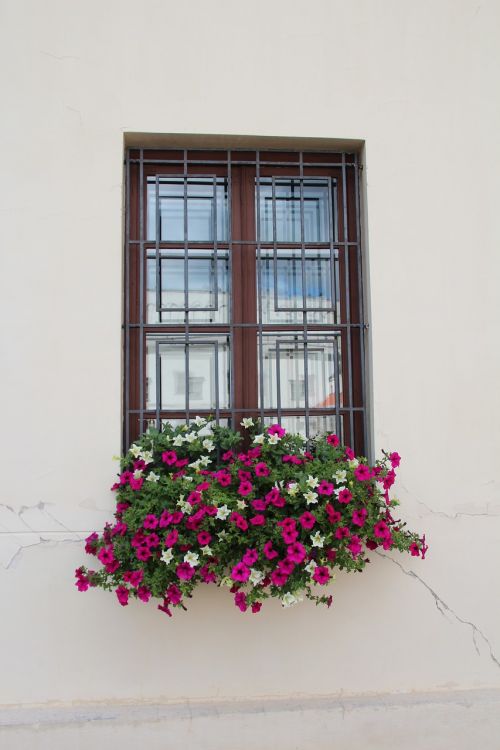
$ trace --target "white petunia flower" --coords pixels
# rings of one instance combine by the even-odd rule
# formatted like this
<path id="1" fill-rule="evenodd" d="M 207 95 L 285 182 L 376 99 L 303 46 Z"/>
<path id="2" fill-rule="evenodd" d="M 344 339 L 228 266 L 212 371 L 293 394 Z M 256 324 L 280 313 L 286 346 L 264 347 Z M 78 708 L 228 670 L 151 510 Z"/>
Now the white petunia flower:
<path id="1" fill-rule="evenodd" d="M 346 487 L 342 485 L 334 489 L 335 494 L 338 496 L 340 492 L 346 489 Z"/>
<path id="2" fill-rule="evenodd" d="M 238 509 L 243 509 L 247 507 L 247 503 L 243 500 L 237 500 L 237 505 Z"/>
<path id="3" fill-rule="evenodd" d="M 234 583 L 231 578 L 226 576 L 227 577 L 222 578 L 220 582 L 219 586 L 225 586 L 231 588 L 234 584 Z"/>
<path id="4" fill-rule="evenodd" d="M 304 566 L 305 570 L 306 570 L 312 575 L 317 566 L 316 562 L 313 560 L 311 560 L 308 564 Z"/>
<path id="5" fill-rule="evenodd" d="M 138 479 L 142 477 L 143 476 L 143 472 L 140 470 L 136 470 L 135 472 L 134 470 L 133 477 L 134 479 Z"/>
<path id="6" fill-rule="evenodd" d="M 168 565 L 172 561 L 173 557 L 173 550 L 170 548 L 163 552 L 161 556 L 161 560 Z"/>
<path id="7" fill-rule="evenodd" d="M 216 518 L 221 520 L 225 520 L 231 513 L 230 509 L 225 505 L 223 505 L 217 508 Z"/>
<path id="8" fill-rule="evenodd" d="M 311 475 L 309 475 L 307 481 L 306 479 L 306 483 L 309 487 L 314 488 L 318 486 L 319 482 L 318 478 Z"/>
<path id="9" fill-rule="evenodd" d="M 347 476 L 347 472 L 344 470 L 338 470 L 333 474 L 333 479 L 334 477 L 335 481 L 341 483 L 346 481 Z"/>
<path id="10" fill-rule="evenodd" d="M 255 586 L 257 585 L 263 580 L 264 576 L 263 572 L 260 571 L 256 569 L 251 568 L 250 571 L 249 581 L 251 585 Z"/>
<path id="11" fill-rule="evenodd" d="M 184 475 L 183 480 L 187 482 L 191 482 L 193 481 L 193 477 L 189 476 L 185 476 Z"/>
<path id="12" fill-rule="evenodd" d="M 243 419 L 240 424 L 245 428 L 247 429 L 253 426 L 254 426 L 254 422 L 252 418 L 243 418 Z"/>
<path id="13" fill-rule="evenodd" d="M 254 437 L 253 442 L 259 444 L 264 444 L 265 440 L 265 435 L 263 434 L 259 434 Z"/>
<path id="14" fill-rule="evenodd" d="M 198 426 L 202 426 L 207 423 L 206 422 L 207 420 L 203 417 L 199 416 L 195 416 L 197 417 L 193 420 L 196 425 Z"/>
<path id="15" fill-rule="evenodd" d="M 203 428 L 198 431 L 198 437 L 209 437 L 209 438 L 213 437 L 213 433 L 212 426 L 215 423 L 211 422 L 213 423 L 207 423 Z"/>
<path id="16" fill-rule="evenodd" d="M 358 467 L 359 466 L 359 462 L 357 458 L 352 459 L 348 460 L 348 464 L 351 469 L 354 469 Z"/>
<path id="17" fill-rule="evenodd" d="M 136 443 L 132 444 L 129 450 L 129 452 L 135 457 L 133 458 L 138 458 L 141 452 L 142 452 L 142 448 L 136 444 L 134 444 Z"/>
<path id="18" fill-rule="evenodd" d="M 178 435 L 174 438 L 173 443 L 174 447 L 178 447 L 182 446 L 184 441 L 183 436 L 179 435 Z"/>
<path id="19" fill-rule="evenodd" d="M 310 536 L 312 542 L 312 546 L 322 548 L 324 543 L 324 537 L 322 536 L 321 535 L 319 531 Z"/>
<path id="20" fill-rule="evenodd" d="M 278 434 L 271 434 L 273 435 L 269 435 L 268 438 L 269 444 L 274 445 L 280 442 L 281 438 Z"/>
<path id="21" fill-rule="evenodd" d="M 146 479 L 146 481 L 155 482 L 155 483 L 159 481 L 160 477 L 161 476 L 157 474 L 153 471 L 151 471 L 148 475 Z"/>
<path id="22" fill-rule="evenodd" d="M 281 599 L 282 605 L 287 608 L 296 604 L 300 601 L 299 600 L 293 593 L 287 592 Z"/>
<path id="23" fill-rule="evenodd" d="M 139 458 L 143 460 L 146 464 L 152 463 L 153 461 L 153 452 L 144 450 L 139 454 Z"/>
<path id="24" fill-rule="evenodd" d="M 188 465 L 189 467 L 195 469 L 195 471 L 198 471 L 200 468 L 200 459 L 197 460 L 193 462 Z"/>
<path id="25" fill-rule="evenodd" d="M 225 530 L 221 530 L 223 531 L 218 532 L 217 537 L 222 540 L 223 539 L 227 536 L 227 532 Z"/>
<path id="26" fill-rule="evenodd" d="M 211 557 L 213 554 L 213 552 L 209 545 L 207 545 L 201 548 L 201 553 L 202 551 L 203 555 Z"/>
<path id="27" fill-rule="evenodd" d="M 189 564 L 193 567 L 196 567 L 199 563 L 199 556 L 197 553 L 191 552 L 187 552 L 184 557 L 184 562 Z"/>
<path id="28" fill-rule="evenodd" d="M 305 493 L 304 492 L 304 497 L 306 500 L 307 505 L 313 504 L 317 504 L 318 500 L 318 496 L 316 492 L 315 494 L 312 490 Z"/>
<path id="29" fill-rule="evenodd" d="M 299 487 L 297 483 L 295 482 L 291 482 L 288 486 L 286 490 L 288 494 L 292 496 L 296 496 L 297 495 L 299 491 Z"/>
<path id="30" fill-rule="evenodd" d="M 205 449 L 209 451 L 213 451 L 215 447 L 215 445 L 213 441 L 209 439 L 205 439 L 202 444 Z"/>
<path id="31" fill-rule="evenodd" d="M 193 443 L 197 438 L 197 434 L 193 432 L 189 432 L 191 433 L 187 433 L 184 437 L 184 441 L 188 443 Z"/>
<path id="32" fill-rule="evenodd" d="M 211 462 L 211 458 L 208 456 L 201 456 L 201 459 L 200 457 L 199 462 L 202 466 L 207 467 Z"/>

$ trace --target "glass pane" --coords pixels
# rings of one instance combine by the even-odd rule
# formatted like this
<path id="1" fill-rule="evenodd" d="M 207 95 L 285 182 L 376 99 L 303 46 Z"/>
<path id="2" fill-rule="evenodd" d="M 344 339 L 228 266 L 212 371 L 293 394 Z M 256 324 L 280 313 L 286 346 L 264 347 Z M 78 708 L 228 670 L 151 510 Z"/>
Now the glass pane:
<path id="1" fill-rule="evenodd" d="M 188 284 L 187 301 L 185 291 L 184 250 L 162 252 L 160 258 L 161 284 L 161 301 L 162 313 L 157 312 L 156 283 L 156 263 L 153 251 L 148 251 L 147 268 L 147 290 L 146 299 L 148 323 L 168 323 L 183 322 L 186 300 L 189 310 L 189 321 L 204 323 L 227 323 L 229 319 L 229 261 L 227 251 L 218 251 L 216 264 L 214 253 L 207 250 L 188 249 Z"/>
<path id="2" fill-rule="evenodd" d="M 308 408 L 335 409 L 337 404 L 342 408 L 342 386 L 340 352 L 340 340 L 338 336 L 320 337 L 309 336 L 307 348 L 307 393 L 306 395 L 305 350 L 302 333 L 295 335 L 289 333 L 280 335 L 263 336 L 262 357 L 264 398 L 263 409 L 276 408 L 279 402 L 281 409 L 305 409 L 307 394 Z"/>
<path id="3" fill-rule="evenodd" d="M 160 424 L 162 428 L 168 422 L 174 427 L 186 424 L 186 419 L 161 419 Z M 218 425 L 224 427 L 228 427 L 230 420 L 227 418 L 220 418 L 218 421 Z M 156 428 L 156 419 L 150 419 L 146 421 L 146 427 Z M 188 421 L 188 425 L 192 423 L 197 415 L 193 415 L 193 418 Z M 214 422 L 216 421 L 212 414 L 211 416 Z"/>
<path id="4" fill-rule="evenodd" d="M 227 179 L 217 178 L 215 186 L 213 178 L 187 178 L 187 206 L 188 240 L 213 242 L 215 238 L 215 223 L 217 227 L 217 241 L 228 241 L 228 198 Z M 159 178 L 159 205 L 160 241 L 184 241 L 184 188 L 185 180 L 181 178 Z M 156 178 L 148 178 L 147 193 L 147 238 L 150 242 L 156 239 Z"/>
<path id="5" fill-rule="evenodd" d="M 160 406 L 161 410 L 183 411 L 186 407 L 186 365 L 189 360 L 188 382 L 189 396 L 189 409 L 196 413 L 196 410 L 215 410 L 218 404 L 220 409 L 229 407 L 229 387 L 230 367 L 228 338 L 223 336 L 198 336 L 186 346 L 182 338 L 174 336 L 147 336 L 146 375 L 147 383 L 146 410 L 156 410 L 156 391 L 157 351 L 159 357 L 161 396 Z"/>
<path id="6" fill-rule="evenodd" d="M 275 179 L 274 201 L 276 228 L 276 235 L 274 239 L 273 224 L 273 198 L 272 179 L 265 178 L 260 181 L 260 236 L 261 242 L 295 242 L 301 242 L 301 200 L 300 179 Z M 330 242 L 329 209 L 329 194 L 328 179 L 318 180 L 305 179 L 303 183 L 304 217 L 304 242 Z"/>
<path id="7" fill-rule="evenodd" d="M 329 414 L 327 415 L 309 415 L 309 437 L 313 437 L 316 435 L 327 433 L 333 433 L 337 434 L 343 443 L 343 416 L 339 415 L 337 420 L 336 414 Z M 281 416 L 281 424 L 288 432 L 301 434 L 306 437 L 306 422 L 305 415 Z M 264 424 L 272 424 L 278 421 L 278 416 L 265 417 Z"/>
<path id="8" fill-rule="evenodd" d="M 302 310 L 304 306 L 308 313 L 308 322 L 331 324 L 335 322 L 334 290 L 338 288 L 338 264 L 335 250 L 334 265 L 336 277 L 335 287 L 333 281 L 330 249 L 305 249 L 304 275 L 302 271 L 302 254 L 300 249 L 287 249 L 277 248 L 275 265 L 272 249 L 262 249 L 260 255 L 260 272 L 262 323 L 289 323 L 302 322 Z M 305 280 L 305 295 L 303 295 L 303 284 Z M 275 282 L 275 266 L 277 271 Z"/>

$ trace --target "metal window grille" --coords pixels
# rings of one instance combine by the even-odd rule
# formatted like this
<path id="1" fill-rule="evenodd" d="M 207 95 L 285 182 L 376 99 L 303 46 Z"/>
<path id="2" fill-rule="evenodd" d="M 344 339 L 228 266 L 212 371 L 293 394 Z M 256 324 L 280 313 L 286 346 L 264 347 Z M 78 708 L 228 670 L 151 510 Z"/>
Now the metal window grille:
<path id="1" fill-rule="evenodd" d="M 315 152 L 128 149 L 126 153 L 126 204 L 124 346 L 124 443 L 125 447 L 151 424 L 160 427 L 163 420 L 188 422 L 198 414 L 213 417 L 219 422 L 237 427 L 244 416 L 260 417 L 266 424 L 276 421 L 309 437 L 317 432 L 334 431 L 359 452 L 368 450 L 365 392 L 365 335 L 359 219 L 358 160 L 356 153 Z"/>

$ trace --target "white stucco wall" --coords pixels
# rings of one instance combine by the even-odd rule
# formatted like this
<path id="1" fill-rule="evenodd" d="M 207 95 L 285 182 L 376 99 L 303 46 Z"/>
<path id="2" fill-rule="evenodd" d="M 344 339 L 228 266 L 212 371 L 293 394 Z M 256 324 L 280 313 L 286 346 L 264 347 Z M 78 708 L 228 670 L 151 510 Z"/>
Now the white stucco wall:
<path id="1" fill-rule="evenodd" d="M 372 748 L 418 748 L 417 729 L 427 734 L 426 748 L 468 747 L 481 736 L 483 748 L 497 748 L 500 675 L 500 604 L 498 598 L 500 408 L 499 279 L 500 99 L 498 91 L 500 4 L 497 0 L 315 0 L 191 1 L 134 0 L 1 0 L 1 77 L 1 353 L 2 475 L 0 499 L 1 682 L 0 743 L 4 748 L 89 746 L 112 735 L 120 746 L 240 748 L 329 747 L 329 734 Z M 371 309 L 373 417 L 375 446 L 397 450 L 404 456 L 396 489 L 409 525 L 426 531 L 431 547 L 426 562 L 393 554 L 377 558 L 363 576 L 337 576 L 335 606 L 328 612 L 306 605 L 286 611 L 270 604 L 259 617 L 242 616 L 224 591 L 203 590 L 186 613 L 169 620 L 149 606 L 119 607 L 111 594 L 93 591 L 80 595 L 73 586 L 73 571 L 85 558 L 79 538 L 109 518 L 113 500 L 108 489 L 116 469 L 111 456 L 119 451 L 121 423 L 122 159 L 126 132 L 342 138 L 365 140 L 365 232 Z M 134 705 L 134 718 L 118 706 L 123 702 Z M 193 704 L 187 721 L 182 701 Z M 164 713 L 172 701 L 181 713 Z M 163 706 L 158 716 L 147 704 Z"/>

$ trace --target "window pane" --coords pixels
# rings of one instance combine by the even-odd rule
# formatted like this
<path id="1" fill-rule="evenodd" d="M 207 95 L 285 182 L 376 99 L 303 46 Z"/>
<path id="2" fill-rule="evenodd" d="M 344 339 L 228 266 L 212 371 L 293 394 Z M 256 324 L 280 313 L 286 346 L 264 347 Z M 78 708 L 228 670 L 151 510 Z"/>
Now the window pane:
<path id="1" fill-rule="evenodd" d="M 330 414 L 328 415 L 309 415 L 309 438 L 319 434 L 332 433 L 336 433 L 343 443 L 343 421 L 344 417 L 341 415 Z M 281 417 L 280 423 L 288 432 L 301 434 L 306 437 L 306 421 L 304 415 L 288 415 Z M 264 421 L 267 424 L 272 424 L 278 422 L 278 417 L 277 416 L 266 417 Z"/>
<path id="2" fill-rule="evenodd" d="M 147 336 L 146 375 L 147 381 L 146 410 L 155 410 L 157 405 L 157 365 L 160 370 L 160 409 L 177 411 L 186 409 L 186 380 L 188 384 L 189 409 L 193 411 L 200 410 L 212 410 L 229 407 L 229 380 L 230 376 L 229 343 L 228 336 L 198 336 L 192 338 L 187 345 L 181 336 Z M 186 369 L 188 363 L 188 377 L 186 378 Z"/>
<path id="3" fill-rule="evenodd" d="M 215 183 L 213 178 L 187 178 L 187 206 L 188 240 L 213 242 L 215 238 L 215 223 L 217 227 L 217 241 L 228 241 L 228 209 L 227 180 L 219 177 Z M 158 192 L 160 233 L 159 240 L 184 242 L 184 188 L 185 180 L 181 178 L 160 178 L 158 182 Z M 147 223 L 147 239 L 151 241 L 156 239 L 156 178 L 148 178 Z"/>
<path id="4" fill-rule="evenodd" d="M 316 323 L 333 324 L 336 320 L 335 313 L 338 302 L 335 298 L 338 287 L 338 269 L 337 252 L 334 251 L 333 269 L 330 249 L 305 249 L 304 272 L 302 268 L 302 254 L 300 249 L 288 249 L 276 248 L 276 260 L 272 249 L 261 249 L 260 254 L 260 272 L 262 323 L 302 323 L 302 309 L 308 312 L 308 323 Z M 331 277 L 335 272 L 335 280 Z"/>
<path id="5" fill-rule="evenodd" d="M 188 249 L 188 280 L 187 299 L 185 293 L 185 270 L 183 249 L 160 253 L 161 293 L 161 313 L 157 311 L 156 282 L 156 263 L 154 251 L 148 251 L 147 268 L 147 323 L 167 323 L 184 322 L 185 304 L 189 312 L 189 321 L 193 323 L 227 323 L 229 319 L 229 260 L 227 251 L 217 251 L 217 263 L 214 254 L 209 250 Z"/>
<path id="6" fill-rule="evenodd" d="M 288 409 L 305 409 L 307 396 L 307 408 L 312 409 L 316 408 L 333 409 L 342 407 L 342 387 L 340 353 L 340 337 L 335 335 L 323 336 L 309 336 L 306 348 L 304 344 L 303 334 L 263 335 L 262 354 L 263 381 L 263 409 L 273 408 Z M 306 361 L 307 363 L 307 394 L 306 391 Z"/>
<path id="7" fill-rule="evenodd" d="M 260 242 L 295 242 L 301 242 L 301 200 L 300 179 L 274 179 L 274 204 L 276 227 L 276 235 L 274 239 L 273 224 L 273 195 L 272 180 L 264 178 L 259 182 L 260 208 Z M 327 179 L 314 180 L 304 178 L 303 185 L 304 242 L 330 242 L 329 212 L 330 208 L 329 187 Z"/>

